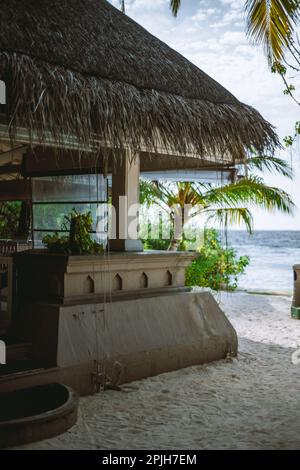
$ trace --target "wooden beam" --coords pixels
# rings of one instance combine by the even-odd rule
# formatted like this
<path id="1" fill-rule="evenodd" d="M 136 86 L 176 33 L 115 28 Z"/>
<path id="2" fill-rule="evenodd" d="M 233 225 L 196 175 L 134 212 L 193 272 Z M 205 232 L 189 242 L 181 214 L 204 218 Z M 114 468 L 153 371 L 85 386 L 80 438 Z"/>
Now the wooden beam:
<path id="1" fill-rule="evenodd" d="M 73 174 L 87 174 L 99 172 L 103 172 L 103 163 L 104 157 L 89 153 L 84 153 L 72 150 L 56 150 L 50 147 L 37 147 L 32 150 L 28 150 L 24 156 L 23 165 L 23 176 L 53 176 Z"/>
<path id="2" fill-rule="evenodd" d="M 29 180 L 13 180 L 11 181 L 0 181 L 0 201 L 18 201 L 31 200 L 31 185 Z"/>
<path id="3" fill-rule="evenodd" d="M 13 174 L 17 173 L 21 173 L 21 165 L 15 164 L 10 164 L 7 164 L 0 166 L 0 175 Z"/>
<path id="4" fill-rule="evenodd" d="M 194 157 L 179 157 L 175 155 L 156 154 L 152 153 L 140 152 L 140 166 L 141 172 L 150 171 L 178 170 L 182 169 L 187 170 L 191 170 L 195 169 L 200 170 L 221 171 L 233 167 L 233 163 L 229 163 L 224 160 L 224 162 L 210 160 L 208 159 L 202 159 Z"/>

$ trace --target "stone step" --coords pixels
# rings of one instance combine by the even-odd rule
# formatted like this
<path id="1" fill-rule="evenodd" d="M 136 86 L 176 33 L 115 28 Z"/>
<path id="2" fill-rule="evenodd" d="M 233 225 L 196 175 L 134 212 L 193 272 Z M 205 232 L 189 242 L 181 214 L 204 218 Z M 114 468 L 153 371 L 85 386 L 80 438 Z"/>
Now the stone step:
<path id="1" fill-rule="evenodd" d="M 1 381 L 10 378 L 10 379 L 17 378 L 24 375 L 30 375 L 34 373 L 40 372 L 44 370 L 40 365 L 27 360 L 14 360 L 16 361 L 11 361 L 5 365 L 0 365 L 0 384 L 1 386 Z"/>

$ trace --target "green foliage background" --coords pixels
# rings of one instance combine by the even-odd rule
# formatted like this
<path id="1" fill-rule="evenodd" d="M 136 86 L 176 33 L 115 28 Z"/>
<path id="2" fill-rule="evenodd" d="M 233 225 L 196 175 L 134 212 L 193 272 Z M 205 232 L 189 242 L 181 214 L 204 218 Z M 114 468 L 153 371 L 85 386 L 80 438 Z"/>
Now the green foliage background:
<path id="1" fill-rule="evenodd" d="M 13 237 L 16 234 L 18 227 L 21 204 L 20 202 L 0 202 L 0 238 L 8 239 Z"/>
<path id="2" fill-rule="evenodd" d="M 249 257 L 245 256 L 238 257 L 235 250 L 230 247 L 223 247 L 221 243 L 219 232 L 213 229 L 209 229 L 205 231 L 204 244 L 200 250 L 198 258 L 186 269 L 186 286 L 195 286 L 208 287 L 214 290 L 225 290 L 234 291 L 238 286 L 238 278 L 245 270 L 249 263 Z"/>

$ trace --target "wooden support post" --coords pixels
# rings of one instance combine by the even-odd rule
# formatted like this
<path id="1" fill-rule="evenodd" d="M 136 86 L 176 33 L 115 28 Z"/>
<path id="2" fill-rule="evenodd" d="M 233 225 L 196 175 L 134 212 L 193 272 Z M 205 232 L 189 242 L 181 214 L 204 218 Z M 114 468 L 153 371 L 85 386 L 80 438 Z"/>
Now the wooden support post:
<path id="1" fill-rule="evenodd" d="M 115 212 L 115 223 L 114 238 L 110 240 L 110 247 L 112 251 L 143 251 L 143 245 L 139 237 L 139 186 L 140 162 L 138 154 L 134 159 L 130 158 L 129 152 L 126 152 L 120 160 L 113 165 L 112 174 L 112 202 Z"/>

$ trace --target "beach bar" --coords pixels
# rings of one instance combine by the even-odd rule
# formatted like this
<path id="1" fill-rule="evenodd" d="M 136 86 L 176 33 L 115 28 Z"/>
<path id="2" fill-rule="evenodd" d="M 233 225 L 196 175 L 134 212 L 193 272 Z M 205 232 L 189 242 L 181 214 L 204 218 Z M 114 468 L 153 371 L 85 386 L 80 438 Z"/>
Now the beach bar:
<path id="1" fill-rule="evenodd" d="M 182 56 L 104 0 L 32 0 L 28 2 L 11 0 L 0 4 L 0 201 L 22 201 L 23 231 L 18 240 L 3 240 L 0 256 L 1 278 L 0 335 L 7 345 L 7 364 L 0 369 L 0 389 L 6 392 L 34 385 L 59 382 L 75 388 L 80 394 L 88 394 L 106 387 L 116 387 L 122 383 L 187 366 L 224 358 L 237 352 L 237 334 L 210 293 L 185 288 L 185 269 L 195 257 L 194 252 L 145 252 L 139 236 L 139 179 L 141 175 L 156 178 L 166 175 L 188 175 L 205 180 L 208 174 L 227 179 L 235 178 L 235 165 L 244 161 L 248 151 L 271 152 L 277 144 L 277 137 L 272 127 L 255 109 L 240 102 L 227 90 Z M 80 213 L 88 207 L 93 217 L 95 237 L 99 212 L 105 215 L 109 201 L 115 209 L 115 235 L 111 238 L 109 228 L 104 225 L 100 235 L 105 247 L 104 253 L 84 255 L 50 253 L 41 244 L 43 236 L 60 230 L 62 215 L 67 215 L 74 208 Z"/>

